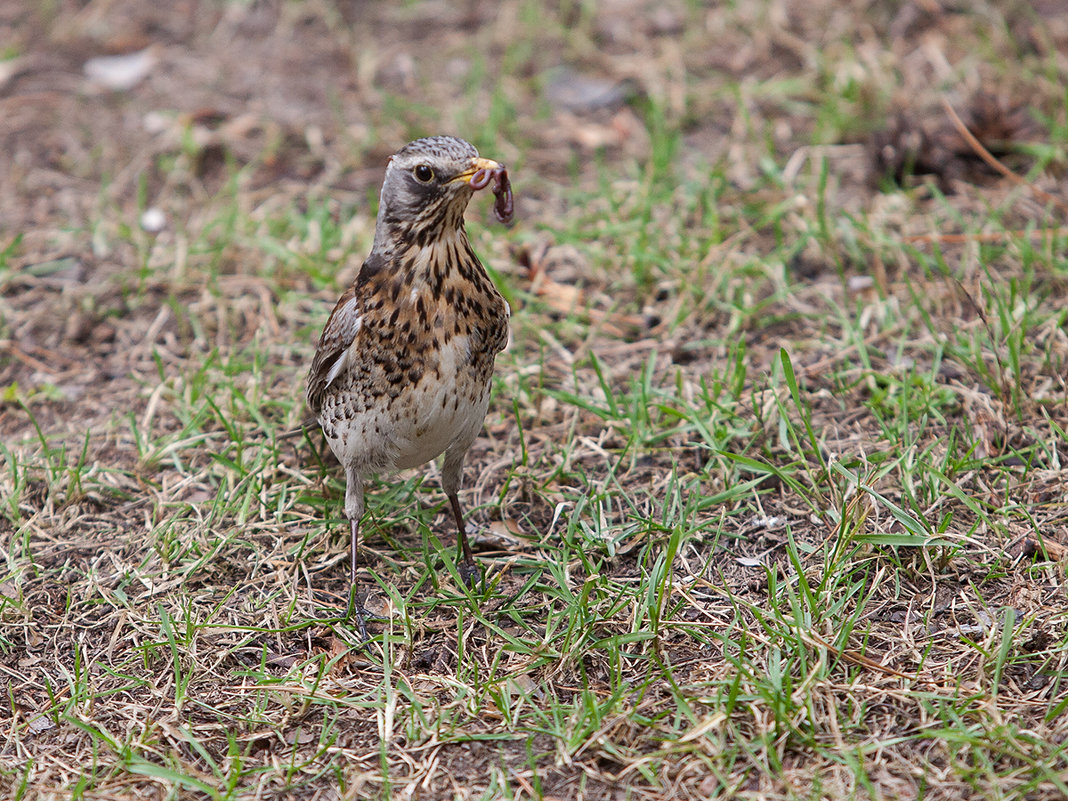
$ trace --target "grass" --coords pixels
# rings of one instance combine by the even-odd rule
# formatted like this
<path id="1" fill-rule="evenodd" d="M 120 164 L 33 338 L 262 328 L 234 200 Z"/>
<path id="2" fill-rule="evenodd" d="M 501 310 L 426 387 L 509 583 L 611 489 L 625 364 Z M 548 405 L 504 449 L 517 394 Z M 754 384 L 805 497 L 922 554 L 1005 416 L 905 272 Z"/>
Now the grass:
<path id="1" fill-rule="evenodd" d="M 627 104 L 613 111 L 562 115 L 541 95 L 541 71 L 564 57 L 597 74 L 580 56 L 609 33 L 595 7 L 507 2 L 473 34 L 459 34 L 422 6 L 372 10 L 368 30 L 347 25 L 342 12 L 281 15 L 275 37 L 360 44 L 375 39 L 425 50 L 410 81 L 371 64 L 364 118 L 341 88 L 313 122 L 262 137 L 237 125 L 206 147 L 184 119 L 172 144 L 151 144 L 124 171 L 121 139 L 105 134 L 79 175 L 98 175 L 79 222 L 51 205 L 44 224 L 26 219 L 0 235 L 0 667 L 6 688 L 0 789 L 9 798 L 768 798 L 1059 798 L 1068 793 L 1064 564 L 1044 557 L 1041 542 L 1065 542 L 1068 406 L 1063 215 L 1009 182 L 957 177 L 888 185 L 862 145 L 915 69 L 882 19 L 874 51 L 848 33 L 866 9 L 847 3 L 821 28 L 814 11 L 788 33 L 742 9 L 687 7 L 674 34 L 632 20 L 644 78 Z M 378 479 L 362 534 L 374 640 L 363 650 L 345 616 L 347 569 L 342 475 L 317 435 L 286 437 L 304 417 L 302 377 L 326 313 L 370 246 L 382 161 L 404 139 L 453 129 L 512 164 L 521 222 L 509 231 L 488 223 L 484 199 L 469 212 L 471 238 L 513 307 L 511 348 L 499 358 L 486 430 L 469 455 L 463 498 L 487 581 L 474 591 L 462 586 L 436 465 Z M 963 12 L 948 37 L 951 88 L 981 73 L 993 87 L 1027 87 L 1045 138 L 1026 142 L 1035 185 L 1062 171 L 1068 128 L 1054 49 L 1022 53 L 1001 11 L 1002 26 Z M 706 25 L 721 30 L 723 53 L 760 52 L 741 68 L 708 59 Z M 151 204 L 167 208 L 169 228 L 153 237 L 130 222 Z M 615 77 L 628 63 L 619 39 L 599 69 Z M 487 41 L 461 78 L 448 77 L 473 41 Z M 110 101 L 142 115 L 153 106 L 137 91 Z M 182 46 L 215 60 L 217 43 L 197 37 Z M 83 129 L 113 124 L 86 104 Z M 928 89 L 915 102 L 935 106 L 940 93 Z"/>

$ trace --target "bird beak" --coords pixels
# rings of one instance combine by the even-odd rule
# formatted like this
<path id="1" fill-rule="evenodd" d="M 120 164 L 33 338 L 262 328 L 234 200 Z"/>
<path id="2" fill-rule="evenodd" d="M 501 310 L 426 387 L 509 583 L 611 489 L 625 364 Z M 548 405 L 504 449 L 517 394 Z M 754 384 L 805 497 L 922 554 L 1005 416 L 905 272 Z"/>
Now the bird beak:
<path id="1" fill-rule="evenodd" d="M 500 175 L 506 172 L 505 166 L 493 160 L 479 157 L 472 160 L 470 168 L 453 179 L 468 184 L 473 190 L 480 190 L 487 186 Z"/>

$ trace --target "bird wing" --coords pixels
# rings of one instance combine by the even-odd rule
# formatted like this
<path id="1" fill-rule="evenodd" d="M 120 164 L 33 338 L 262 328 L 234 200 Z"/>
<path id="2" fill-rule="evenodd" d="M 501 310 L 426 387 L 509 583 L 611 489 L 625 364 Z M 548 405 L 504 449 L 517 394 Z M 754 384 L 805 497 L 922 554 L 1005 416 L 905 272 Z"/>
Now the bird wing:
<path id="1" fill-rule="evenodd" d="M 352 346 L 362 327 L 361 305 L 357 293 L 368 278 L 382 269 L 382 260 L 373 253 L 364 263 L 353 285 L 346 290 L 335 306 L 322 332 L 307 379 L 307 400 L 312 413 L 318 418 L 328 387 L 348 368 L 352 352 Z"/>

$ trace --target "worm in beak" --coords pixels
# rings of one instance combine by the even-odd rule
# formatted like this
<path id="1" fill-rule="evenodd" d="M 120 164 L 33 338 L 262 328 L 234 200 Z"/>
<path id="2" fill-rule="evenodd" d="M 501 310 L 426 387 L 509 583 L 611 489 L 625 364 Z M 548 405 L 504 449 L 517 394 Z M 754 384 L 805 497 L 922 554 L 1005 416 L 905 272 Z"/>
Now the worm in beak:
<path id="1" fill-rule="evenodd" d="M 496 162 L 479 159 L 482 165 L 470 176 L 469 185 L 476 191 L 493 184 L 492 191 L 495 196 L 494 213 L 499 222 L 507 223 L 512 220 L 514 213 L 514 205 L 511 187 L 506 167 Z"/>

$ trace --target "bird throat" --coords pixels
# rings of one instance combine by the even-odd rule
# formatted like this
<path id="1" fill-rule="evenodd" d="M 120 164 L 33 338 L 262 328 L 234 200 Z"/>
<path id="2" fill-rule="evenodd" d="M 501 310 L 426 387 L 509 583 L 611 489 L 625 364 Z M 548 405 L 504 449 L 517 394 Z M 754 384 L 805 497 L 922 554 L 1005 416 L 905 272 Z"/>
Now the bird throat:
<path id="1" fill-rule="evenodd" d="M 439 229 L 438 235 L 426 242 L 400 237 L 392 258 L 392 265 L 380 272 L 383 286 L 394 302 L 405 302 L 409 297 L 413 299 L 421 295 L 429 303 L 437 303 L 449 289 L 448 294 L 471 292 L 481 293 L 493 290 L 491 281 L 472 248 L 462 224 L 458 227 Z"/>
<path id="2" fill-rule="evenodd" d="M 472 249 L 463 225 L 442 231 L 440 236 L 430 240 L 424 245 L 410 244 L 399 257 L 398 264 L 404 273 L 406 282 L 417 283 L 424 282 L 436 291 L 444 284 L 452 280 L 473 280 L 486 274 L 485 270 Z"/>

